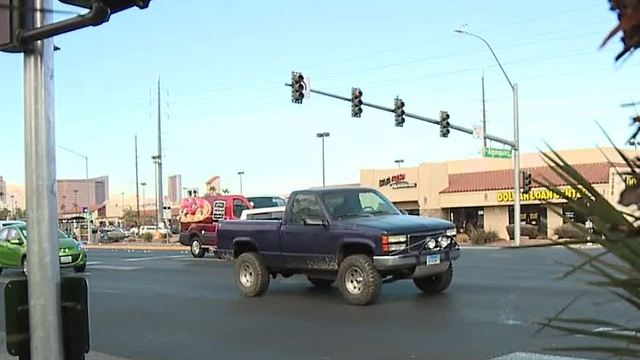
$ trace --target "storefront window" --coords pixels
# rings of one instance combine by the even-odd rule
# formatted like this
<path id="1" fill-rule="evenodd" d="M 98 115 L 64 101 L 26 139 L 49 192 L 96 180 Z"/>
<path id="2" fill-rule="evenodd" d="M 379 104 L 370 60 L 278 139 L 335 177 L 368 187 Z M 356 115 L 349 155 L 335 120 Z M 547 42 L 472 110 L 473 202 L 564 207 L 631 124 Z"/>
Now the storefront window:
<path id="1" fill-rule="evenodd" d="M 451 221 L 455 224 L 456 228 L 459 232 L 468 232 L 474 230 L 480 230 L 484 229 L 484 207 L 472 207 L 470 208 L 462 208 L 450 209 L 450 217 Z"/>
<path id="2" fill-rule="evenodd" d="M 547 210 L 546 206 L 542 205 L 522 205 L 521 208 L 521 212 L 520 216 L 521 224 L 526 224 L 536 226 L 538 227 L 538 234 L 547 234 Z M 513 217 L 514 219 L 514 207 L 510 205 L 509 210 L 509 224 L 512 225 L 514 224 Z"/>
<path id="3" fill-rule="evenodd" d="M 586 220 L 587 219 L 580 214 L 574 211 L 570 206 L 566 205 L 565 204 L 562 208 L 563 214 L 563 223 L 574 222 L 578 223 L 585 224 Z"/>

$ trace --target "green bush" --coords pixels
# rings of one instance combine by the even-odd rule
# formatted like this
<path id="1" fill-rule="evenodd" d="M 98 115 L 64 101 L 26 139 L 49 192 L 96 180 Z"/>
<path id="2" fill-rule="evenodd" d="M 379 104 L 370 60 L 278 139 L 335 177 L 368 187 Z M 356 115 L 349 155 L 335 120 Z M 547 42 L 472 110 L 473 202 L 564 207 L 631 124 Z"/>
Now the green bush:
<path id="1" fill-rule="evenodd" d="M 585 225 L 578 223 L 572 222 L 568 222 L 554 229 L 554 233 L 559 238 L 582 239 L 586 238 L 587 232 Z"/>
<path id="2" fill-rule="evenodd" d="M 487 231 L 483 230 L 473 230 L 469 232 L 469 239 L 472 244 L 484 244 L 497 241 L 499 237 L 496 231 L 490 230 Z"/>
<path id="3" fill-rule="evenodd" d="M 537 226 L 526 224 L 521 224 L 521 236 L 526 236 L 531 239 L 535 239 L 538 235 L 538 230 Z M 514 225 L 510 224 L 512 225 L 507 225 L 506 229 L 508 233 L 510 239 L 514 239 Z"/>
<path id="4" fill-rule="evenodd" d="M 146 242 L 151 242 L 153 238 L 153 234 L 148 232 L 142 234 L 142 239 Z"/>

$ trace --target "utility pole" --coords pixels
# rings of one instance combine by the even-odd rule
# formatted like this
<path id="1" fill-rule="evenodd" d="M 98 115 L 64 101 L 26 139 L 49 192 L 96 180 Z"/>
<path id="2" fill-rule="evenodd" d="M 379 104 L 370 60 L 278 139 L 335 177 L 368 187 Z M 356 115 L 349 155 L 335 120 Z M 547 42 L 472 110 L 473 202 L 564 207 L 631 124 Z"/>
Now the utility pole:
<path id="1" fill-rule="evenodd" d="M 27 248 L 29 309 L 30 343 L 30 355 L 32 360 L 59 360 L 63 359 L 60 287 L 60 273 L 58 253 L 57 225 L 57 202 L 55 142 L 55 125 L 53 73 L 53 37 L 31 43 L 24 50 L 24 99 L 25 139 L 25 170 L 27 223 L 29 238 L 33 240 Z M 26 11 L 25 16 L 35 29 L 52 22 L 52 12 L 40 10 L 53 8 L 51 0 L 24 0 L 23 4 L 25 9 L 37 9 L 37 11 Z"/>
<path id="2" fill-rule="evenodd" d="M 161 123 L 161 98 L 160 81 L 159 77 L 157 87 L 157 110 L 158 142 L 157 165 L 157 201 L 158 205 L 157 212 L 157 227 L 163 222 L 163 197 L 162 164 L 162 146 Z"/>
<path id="3" fill-rule="evenodd" d="M 483 121 L 483 147 L 487 149 L 487 140 L 485 134 L 487 133 L 486 120 L 485 96 L 485 87 L 484 76 L 484 72 L 483 70 L 482 81 L 482 101 Z"/>
<path id="4" fill-rule="evenodd" d="M 244 171 L 240 171 L 236 173 L 239 175 L 240 191 L 240 195 L 244 194 L 243 193 L 243 187 L 242 176 L 244 175 Z"/>
<path id="5" fill-rule="evenodd" d="M 138 227 L 140 223 L 140 208 L 139 187 L 139 181 L 138 160 L 138 152 L 137 133 L 134 138 L 135 142 L 135 170 L 136 192 L 136 199 L 137 211 L 137 215 Z"/>

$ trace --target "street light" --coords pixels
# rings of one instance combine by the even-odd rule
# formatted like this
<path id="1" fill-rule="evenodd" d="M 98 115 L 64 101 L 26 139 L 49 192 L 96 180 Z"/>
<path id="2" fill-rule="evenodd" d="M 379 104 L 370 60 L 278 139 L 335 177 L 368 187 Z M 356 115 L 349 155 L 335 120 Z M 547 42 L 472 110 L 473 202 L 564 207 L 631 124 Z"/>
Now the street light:
<path id="1" fill-rule="evenodd" d="M 404 163 L 404 160 L 402 159 L 398 159 L 393 161 L 398 165 L 398 169 L 400 169 L 402 163 Z"/>
<path id="2" fill-rule="evenodd" d="M 514 136 L 513 156 L 514 166 L 514 237 L 516 246 L 520 246 L 521 225 L 520 216 L 521 212 L 520 203 L 520 182 L 519 131 L 518 89 L 518 83 L 512 83 L 494 51 L 488 42 L 480 36 L 463 30 L 454 30 L 455 32 L 473 37 L 479 39 L 488 47 L 511 88 L 513 93 L 513 114 Z"/>
<path id="3" fill-rule="evenodd" d="M 325 167 L 325 138 L 330 136 L 330 132 L 323 132 L 321 133 L 317 133 L 317 138 L 321 138 L 322 148 L 322 184 L 324 188 L 326 186 Z"/>
<path id="4" fill-rule="evenodd" d="M 243 191 L 242 175 L 244 174 L 244 171 L 240 171 L 236 173 L 239 175 L 240 187 L 240 195 L 242 195 Z"/>
<path id="5" fill-rule="evenodd" d="M 163 209 L 162 188 L 160 184 L 161 180 L 161 175 L 158 174 L 161 172 L 161 155 L 152 156 L 153 163 L 156 165 L 155 168 L 156 203 L 156 231 L 163 221 L 162 214 Z"/>

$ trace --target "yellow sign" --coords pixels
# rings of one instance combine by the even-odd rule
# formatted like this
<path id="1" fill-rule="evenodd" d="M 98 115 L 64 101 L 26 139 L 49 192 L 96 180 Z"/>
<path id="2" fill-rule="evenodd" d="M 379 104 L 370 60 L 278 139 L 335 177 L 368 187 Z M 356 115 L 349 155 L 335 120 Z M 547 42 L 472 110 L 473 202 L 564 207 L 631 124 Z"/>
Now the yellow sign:
<path id="1" fill-rule="evenodd" d="M 520 193 L 520 201 L 540 201 L 556 199 L 561 199 L 561 197 L 550 190 L 546 189 L 540 189 L 534 190 L 527 194 Z M 506 191 L 504 192 L 499 192 L 497 195 L 497 202 L 514 202 L 514 191 Z M 562 190 L 565 196 L 574 199 L 580 198 L 581 194 L 572 188 L 567 188 Z"/>
<path id="2" fill-rule="evenodd" d="M 624 182 L 627 187 L 632 187 L 636 185 L 637 183 L 637 179 L 631 174 L 623 174 L 622 177 Z"/>

